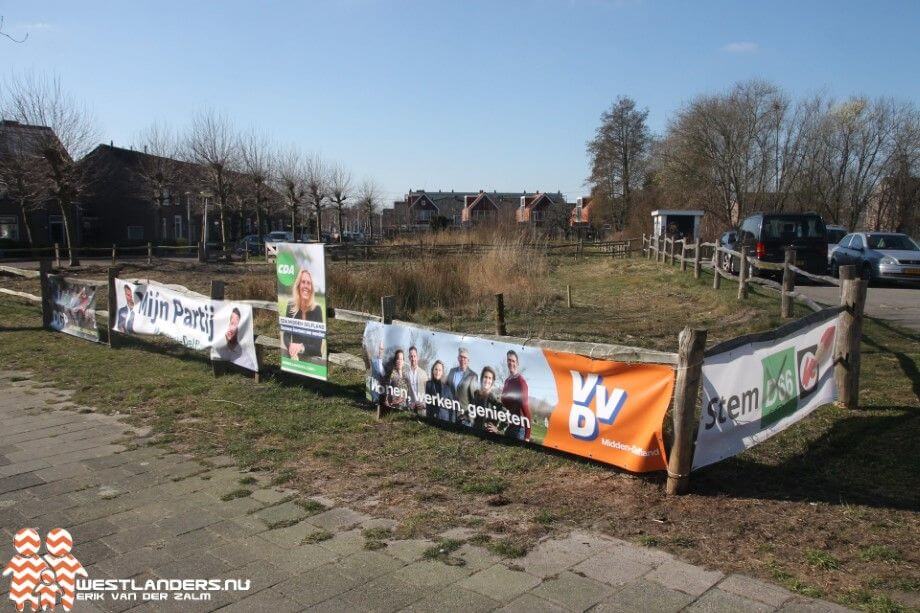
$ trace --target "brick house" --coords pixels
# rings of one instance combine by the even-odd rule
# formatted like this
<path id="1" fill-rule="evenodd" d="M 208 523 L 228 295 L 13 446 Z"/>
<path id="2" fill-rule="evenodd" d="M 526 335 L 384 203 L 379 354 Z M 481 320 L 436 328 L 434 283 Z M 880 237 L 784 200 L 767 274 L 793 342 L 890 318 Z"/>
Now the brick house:
<path id="1" fill-rule="evenodd" d="M 390 235 L 400 233 L 426 231 L 433 227 L 452 228 L 470 227 L 487 220 L 506 224 L 531 223 L 541 226 L 548 210 L 565 208 L 565 198 L 561 193 L 476 191 L 470 192 L 410 190 L 403 200 L 394 202 L 392 209 L 383 209 L 382 222 L 385 234 Z"/>
<path id="2" fill-rule="evenodd" d="M 47 246 L 57 242 L 64 242 L 64 222 L 58 206 L 50 200 L 42 202 L 33 185 L 35 173 L 44 166 L 40 149 L 48 143 L 55 143 L 63 150 L 54 132 L 49 127 L 23 124 L 9 120 L 0 120 L 0 209 L 0 243 L 9 247 L 28 246 L 30 236 L 35 246 Z M 26 179 L 18 186 L 20 174 Z M 18 194 L 25 194 L 21 201 Z"/>

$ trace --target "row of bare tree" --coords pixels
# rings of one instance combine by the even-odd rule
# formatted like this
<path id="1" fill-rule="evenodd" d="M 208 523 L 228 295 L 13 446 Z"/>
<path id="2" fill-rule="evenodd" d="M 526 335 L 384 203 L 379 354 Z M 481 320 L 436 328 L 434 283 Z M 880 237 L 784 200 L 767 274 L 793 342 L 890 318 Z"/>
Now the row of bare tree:
<path id="1" fill-rule="evenodd" d="M 227 117 L 212 110 L 206 110 L 194 116 L 188 134 L 182 135 L 160 124 L 154 124 L 141 133 L 140 140 L 148 156 L 144 156 L 140 173 L 158 199 L 175 192 L 174 186 L 189 183 L 188 172 L 195 173 L 196 181 L 208 198 L 213 198 L 220 218 L 222 242 L 229 242 L 227 220 L 233 212 L 253 211 L 260 234 L 267 231 L 266 217 L 281 212 L 289 213 L 292 232 L 302 229 L 308 220 L 317 240 L 321 239 L 324 215 L 327 210 L 333 210 L 341 241 L 346 212 L 353 208 L 365 220 L 369 233 L 373 233 L 373 219 L 383 204 L 381 190 L 371 178 L 356 184 L 350 172 L 340 164 L 330 163 L 317 154 L 305 154 L 296 147 L 278 148 L 264 133 L 254 130 L 239 132 Z"/>
<path id="2" fill-rule="evenodd" d="M 623 228 L 638 208 L 702 208 L 721 224 L 733 226 L 754 211 L 818 211 L 828 223 L 916 232 L 920 199 L 920 113 L 915 104 L 856 96 L 841 101 L 821 95 L 795 101 L 776 85 L 761 81 L 738 83 L 726 92 L 698 96 L 681 107 L 669 121 L 664 134 L 655 139 L 646 125 L 647 111 L 639 109 L 631 98 L 619 98 L 604 115 L 595 136 L 587 145 L 593 168 L 588 181 L 614 227 Z"/>
<path id="3" fill-rule="evenodd" d="M 158 123 L 141 132 L 139 145 L 144 151 L 135 170 L 155 212 L 170 199 L 190 190 L 202 195 L 201 202 L 214 202 L 219 217 L 222 243 L 231 242 L 227 224 L 232 215 L 254 214 L 259 234 L 268 231 L 267 218 L 282 212 L 289 213 L 293 232 L 309 223 L 318 241 L 321 237 L 324 213 L 331 209 L 336 215 L 340 239 L 347 209 L 353 208 L 372 234 L 374 217 L 383 205 L 382 192 L 372 178 L 356 184 L 349 171 L 316 155 L 305 155 L 295 147 L 279 148 L 259 131 L 240 132 L 227 117 L 213 110 L 204 110 L 195 116 L 185 134 Z M 4 137 L 0 143 L 0 187 L 4 196 L 19 206 L 28 244 L 35 240 L 29 221 L 29 212 L 53 203 L 61 213 L 68 245 L 76 247 L 75 208 L 106 178 L 105 169 L 87 162 L 87 155 L 99 143 L 99 130 L 91 113 L 63 89 L 59 78 L 29 74 L 10 77 L 0 88 L 0 117 L 22 125 L 4 124 Z M 30 126 L 44 126 L 49 129 L 35 129 Z M 75 250 L 70 250 L 72 257 L 76 263 Z"/>

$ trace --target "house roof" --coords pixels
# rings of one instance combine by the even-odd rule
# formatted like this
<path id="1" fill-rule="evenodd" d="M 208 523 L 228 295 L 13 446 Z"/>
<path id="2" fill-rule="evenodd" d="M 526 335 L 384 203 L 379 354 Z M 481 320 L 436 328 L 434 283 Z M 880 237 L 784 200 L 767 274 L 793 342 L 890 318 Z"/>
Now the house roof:
<path id="1" fill-rule="evenodd" d="M 0 120 L 0 155 L 40 155 L 40 149 L 49 139 L 66 154 L 53 129 L 47 126 L 25 124 L 12 120 Z"/>

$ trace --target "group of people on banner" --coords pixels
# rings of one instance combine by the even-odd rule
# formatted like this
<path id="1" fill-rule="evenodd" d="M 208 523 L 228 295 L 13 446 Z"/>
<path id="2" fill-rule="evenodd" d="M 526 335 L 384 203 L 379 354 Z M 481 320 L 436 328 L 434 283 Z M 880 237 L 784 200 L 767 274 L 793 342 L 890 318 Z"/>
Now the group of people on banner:
<path id="1" fill-rule="evenodd" d="M 474 370 L 470 363 L 470 353 L 466 347 L 460 347 L 454 361 L 447 363 L 440 359 L 435 359 L 427 369 L 420 365 L 418 347 L 397 348 L 389 360 L 384 361 L 384 346 L 381 342 L 371 365 L 371 371 L 374 382 L 372 399 L 390 409 L 411 411 L 420 416 L 482 430 L 520 441 L 531 441 L 533 415 L 529 403 L 528 383 L 520 371 L 520 360 L 516 350 L 507 350 L 506 357 L 507 376 L 499 387 L 496 368 L 488 364 Z M 476 411 L 467 410 L 472 406 Z"/>

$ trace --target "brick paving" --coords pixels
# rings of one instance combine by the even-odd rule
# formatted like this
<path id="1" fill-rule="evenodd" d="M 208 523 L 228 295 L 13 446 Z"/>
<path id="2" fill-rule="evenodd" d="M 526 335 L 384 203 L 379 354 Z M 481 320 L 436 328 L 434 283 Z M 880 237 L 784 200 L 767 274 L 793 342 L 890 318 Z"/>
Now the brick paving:
<path id="1" fill-rule="evenodd" d="M 74 554 L 84 564 L 91 579 L 133 579 L 140 584 L 149 579 L 249 579 L 250 590 L 213 592 L 210 600 L 194 602 L 79 601 L 74 610 L 243 611 L 684 611 L 846 611 L 835 604 L 800 597 L 779 587 L 739 575 L 729 575 L 684 563 L 667 553 L 584 531 L 542 541 L 523 558 L 506 561 L 468 542 L 442 559 L 427 559 L 424 553 L 436 543 L 427 539 L 388 540 L 382 549 L 366 550 L 363 529 L 393 527 L 391 520 L 374 518 L 317 496 L 313 505 L 295 504 L 294 493 L 270 486 L 270 476 L 239 472 L 227 457 L 212 458 L 203 463 L 150 444 L 147 433 L 73 403 L 68 392 L 45 387 L 25 373 L 0 371 L 0 554 L 4 563 L 13 555 L 12 536 L 20 527 L 36 527 L 42 535 L 56 526 L 68 529 L 75 539 Z M 242 477 L 256 477 L 252 495 L 223 501 L 228 493 L 239 489 Z M 455 538 L 464 536 L 456 529 L 444 534 Z"/>

